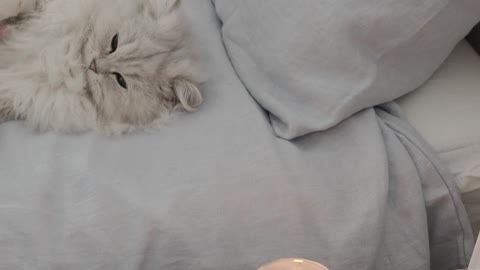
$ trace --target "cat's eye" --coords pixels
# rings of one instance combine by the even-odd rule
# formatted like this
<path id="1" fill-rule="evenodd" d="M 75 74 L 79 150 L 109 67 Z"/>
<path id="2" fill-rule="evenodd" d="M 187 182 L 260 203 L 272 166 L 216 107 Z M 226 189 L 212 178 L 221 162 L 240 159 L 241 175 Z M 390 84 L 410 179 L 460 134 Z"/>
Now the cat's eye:
<path id="1" fill-rule="evenodd" d="M 127 89 L 128 89 L 127 83 L 126 82 L 124 78 L 121 74 L 117 73 L 113 73 L 113 74 L 115 77 L 117 82 L 122 88 Z"/>
<path id="2" fill-rule="evenodd" d="M 110 53 L 114 53 L 117 50 L 118 46 L 119 35 L 117 33 L 112 39 L 111 44 L 111 48 Z"/>

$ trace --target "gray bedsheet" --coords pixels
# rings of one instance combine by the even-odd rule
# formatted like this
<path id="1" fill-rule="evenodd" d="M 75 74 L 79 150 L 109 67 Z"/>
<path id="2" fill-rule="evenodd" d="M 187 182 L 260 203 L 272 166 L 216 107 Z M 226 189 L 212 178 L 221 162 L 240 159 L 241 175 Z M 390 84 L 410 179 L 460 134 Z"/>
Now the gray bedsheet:
<path id="1" fill-rule="evenodd" d="M 248 93 L 232 67 L 222 42 L 219 24 L 210 0 L 187 0 L 186 4 L 195 21 L 195 27 L 205 50 L 210 79 L 204 86 L 206 103 L 197 113 L 181 115 L 163 130 L 119 138 L 104 138 L 93 135 L 69 136 L 54 134 L 36 134 L 19 122 L 0 125 L 0 269 L 49 270 L 177 270 L 238 270 L 255 269 L 264 263 L 283 257 L 303 257 L 321 262 L 334 270 L 399 269 L 453 269 L 465 266 L 471 253 L 473 240 L 464 209 L 452 180 L 429 149 L 399 116 L 394 105 L 361 111 L 332 129 L 288 141 L 275 137 L 267 116 Z"/>

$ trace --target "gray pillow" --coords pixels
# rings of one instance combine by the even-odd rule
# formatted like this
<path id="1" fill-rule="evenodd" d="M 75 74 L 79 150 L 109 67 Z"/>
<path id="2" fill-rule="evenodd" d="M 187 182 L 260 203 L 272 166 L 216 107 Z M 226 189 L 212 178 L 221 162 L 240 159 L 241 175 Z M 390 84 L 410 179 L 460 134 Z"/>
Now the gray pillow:
<path id="1" fill-rule="evenodd" d="M 450 53 L 454 47 L 472 28 L 480 19 L 480 0 L 304 0 L 300 1 L 284 0 L 214 0 L 218 15 L 222 21 L 224 41 L 236 71 L 254 98 L 269 114 L 275 133 L 282 138 L 289 139 L 329 128 L 362 109 L 392 100 L 418 87 L 428 79 Z"/>

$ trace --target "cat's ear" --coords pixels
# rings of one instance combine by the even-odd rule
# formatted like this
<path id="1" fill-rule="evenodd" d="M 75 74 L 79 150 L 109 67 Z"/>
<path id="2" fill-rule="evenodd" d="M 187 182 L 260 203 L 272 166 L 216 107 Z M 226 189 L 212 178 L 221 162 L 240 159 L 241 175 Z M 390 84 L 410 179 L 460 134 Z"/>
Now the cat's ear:
<path id="1" fill-rule="evenodd" d="M 191 112 L 196 110 L 196 108 L 200 106 L 203 102 L 203 97 L 200 91 L 196 85 L 189 81 L 184 79 L 174 79 L 172 83 L 173 90 L 179 103 L 179 105 L 187 111 Z"/>

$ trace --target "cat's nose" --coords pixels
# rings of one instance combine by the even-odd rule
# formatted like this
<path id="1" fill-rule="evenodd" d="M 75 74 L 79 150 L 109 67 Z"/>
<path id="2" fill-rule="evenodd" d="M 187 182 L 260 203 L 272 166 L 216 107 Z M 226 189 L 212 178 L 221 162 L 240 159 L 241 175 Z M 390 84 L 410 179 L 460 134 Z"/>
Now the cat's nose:
<path id="1" fill-rule="evenodd" d="M 96 61 L 94 58 L 89 66 L 89 69 L 95 72 L 96 74 L 97 72 L 97 66 Z"/>

